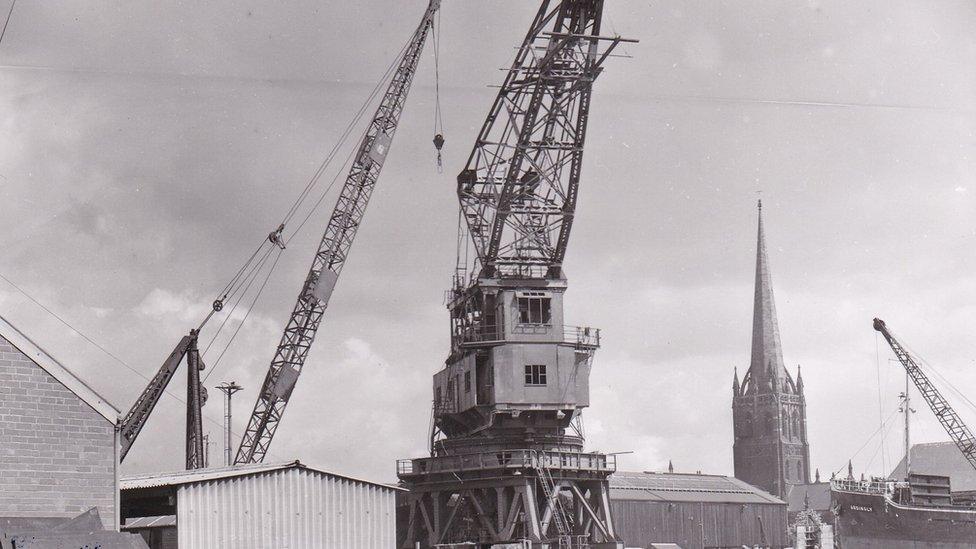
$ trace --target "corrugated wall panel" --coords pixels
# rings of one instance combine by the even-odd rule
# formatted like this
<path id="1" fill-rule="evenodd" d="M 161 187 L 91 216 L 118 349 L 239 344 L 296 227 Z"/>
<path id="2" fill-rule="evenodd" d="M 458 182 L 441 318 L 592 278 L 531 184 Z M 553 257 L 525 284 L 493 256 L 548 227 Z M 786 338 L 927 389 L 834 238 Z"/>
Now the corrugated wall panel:
<path id="1" fill-rule="evenodd" d="M 628 547 L 646 547 L 655 542 L 665 542 L 676 543 L 687 549 L 718 548 L 735 548 L 760 544 L 764 532 L 767 546 L 782 547 L 788 545 L 786 504 L 766 504 L 668 502 L 613 500 L 611 505 L 616 529 Z M 761 533 L 759 517 L 763 526 Z"/>
<path id="2" fill-rule="evenodd" d="M 180 549 L 389 549 L 395 547 L 395 493 L 393 489 L 302 469 L 293 468 L 244 477 L 235 477 L 181 486 L 178 492 L 177 511 L 177 527 Z"/>

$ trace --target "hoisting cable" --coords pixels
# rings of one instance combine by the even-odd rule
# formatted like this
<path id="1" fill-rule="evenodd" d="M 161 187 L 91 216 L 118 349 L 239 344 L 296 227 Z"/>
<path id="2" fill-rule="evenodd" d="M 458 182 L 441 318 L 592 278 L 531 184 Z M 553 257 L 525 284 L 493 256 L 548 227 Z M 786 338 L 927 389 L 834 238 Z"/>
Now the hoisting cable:
<path id="1" fill-rule="evenodd" d="M 110 358 L 146 382 L 151 382 L 150 378 L 135 368 L 107 349 L 85 333 L 75 327 L 47 306 L 39 301 L 1 273 L 0 278 L 5 281 L 22 295 L 59 322 Z M 186 401 L 182 398 L 168 389 L 164 389 L 163 393 L 183 405 L 187 405 Z M 204 414 L 201 416 L 215 426 L 223 429 L 225 424 Z M 231 431 L 234 437 L 241 438 L 241 434 L 235 431 Z"/>
<path id="2" fill-rule="evenodd" d="M 908 346 L 901 342 L 902 347 L 914 358 L 919 366 L 926 372 L 930 373 L 943 384 L 948 391 L 956 396 L 963 401 L 971 410 L 976 411 L 976 404 L 964 393 L 959 389 L 934 366 L 923 357 Z M 902 341 L 897 334 L 889 329 L 889 332 L 900 342 Z"/>
<path id="3" fill-rule="evenodd" d="M 254 297 L 251 301 L 244 313 L 243 317 L 233 333 L 201 381 L 205 383 L 216 370 L 225 354 L 237 336 L 263 292 L 280 259 L 283 250 L 279 249 L 271 266 L 264 278 Z"/>
<path id="4" fill-rule="evenodd" d="M 244 280 L 246 284 L 243 286 L 243 290 L 238 295 L 230 311 L 224 318 L 211 339 L 203 350 L 202 355 L 205 356 L 208 352 L 227 323 L 233 316 L 256 277 L 256 273 L 261 269 L 269 256 L 276 248 L 273 247 L 268 249 L 262 257 L 260 261 L 253 266 L 246 276 Z M 278 249 L 279 253 L 282 251 Z"/>
<path id="5" fill-rule="evenodd" d="M 882 392 L 881 374 L 880 351 L 880 346 L 879 341 L 881 336 L 879 332 L 875 331 L 876 355 L 877 388 L 878 396 L 878 401 L 880 425 L 883 432 L 885 430 L 884 411 Z M 882 470 L 887 471 L 886 462 L 885 436 L 881 440 L 882 464 Z"/>
<path id="6" fill-rule="evenodd" d="M 879 426 L 875 431 L 871 433 L 862 445 L 854 454 L 850 456 L 849 461 L 851 461 L 861 453 L 868 445 L 881 430 L 882 428 Z M 890 421 L 898 411 L 897 409 L 894 409 L 885 420 L 886 423 Z M 838 470 L 831 472 L 834 476 L 844 468 L 844 464 Z M 883 432 L 881 436 L 884 436 Z"/>
<path id="7" fill-rule="evenodd" d="M 301 222 L 289 236 L 285 241 L 286 244 L 296 237 L 320 206 L 330 191 L 338 181 L 340 176 L 344 173 L 350 164 L 357 150 L 356 148 L 351 148 L 342 166 L 333 177 L 328 186 L 320 195 L 315 204 L 311 207 L 306 215 Z"/>
<path id="8" fill-rule="evenodd" d="M 285 249 L 286 244 L 292 240 L 310 218 L 334 186 L 343 170 L 338 171 L 328 187 L 323 191 L 300 225 L 287 239 L 283 237 L 283 232 L 287 224 L 295 215 L 320 181 L 321 177 L 333 162 L 336 155 L 347 142 L 351 133 L 390 78 L 410 45 L 409 39 L 403 46 L 393 61 L 386 69 L 366 99 L 342 132 L 339 139 L 309 180 L 276 229 L 270 233 L 237 271 L 220 293 L 220 297 L 214 301 L 212 310 L 200 325 L 199 329 L 217 312 L 222 311 L 224 302 L 235 297 L 240 290 L 246 293 L 252 275 L 276 247 L 280 251 Z M 209 349 L 232 315 L 228 313 L 207 347 Z M 352 148 L 350 153 L 342 167 L 346 166 L 356 149 Z M 264 249 L 264 256 L 255 261 Z"/>
<path id="9" fill-rule="evenodd" d="M 327 156 L 306 184 L 302 192 L 282 220 L 282 225 L 287 225 L 297 212 L 301 205 L 312 191 L 317 183 L 362 117 L 369 111 L 369 107 L 387 82 L 402 58 L 410 43 L 409 39 L 402 47 L 398 54 L 387 68 L 370 93 L 343 131 L 338 142 L 333 147 Z"/>
<path id="10" fill-rule="evenodd" d="M 443 173 L 442 150 L 445 140 L 443 133 L 442 111 L 441 107 L 439 85 L 439 71 L 441 15 L 439 10 L 436 16 L 436 23 L 434 31 L 432 35 L 434 60 L 435 82 L 435 101 L 434 124 L 434 134 L 433 143 L 437 152 L 437 173 Z"/>

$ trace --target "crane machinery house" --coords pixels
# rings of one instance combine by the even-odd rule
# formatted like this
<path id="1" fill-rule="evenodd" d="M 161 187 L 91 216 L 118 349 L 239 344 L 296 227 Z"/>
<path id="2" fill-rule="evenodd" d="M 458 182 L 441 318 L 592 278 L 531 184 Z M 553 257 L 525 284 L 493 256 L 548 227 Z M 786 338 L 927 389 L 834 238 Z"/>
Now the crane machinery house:
<path id="1" fill-rule="evenodd" d="M 2 543 L 19 533 L 53 529 L 78 517 L 74 522 L 85 522 L 87 531 L 102 528 L 113 531 L 117 524 L 118 439 L 117 434 L 118 411 L 75 375 L 4 318 L 0 317 L 0 468 L 0 539 Z"/>

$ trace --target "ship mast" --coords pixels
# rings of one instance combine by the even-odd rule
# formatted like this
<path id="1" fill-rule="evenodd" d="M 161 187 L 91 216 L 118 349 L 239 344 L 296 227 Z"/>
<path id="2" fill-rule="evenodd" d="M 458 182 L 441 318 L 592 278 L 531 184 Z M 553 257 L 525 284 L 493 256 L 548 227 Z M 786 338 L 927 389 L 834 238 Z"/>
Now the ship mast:
<path id="1" fill-rule="evenodd" d="M 906 469 L 906 481 L 910 476 L 911 463 L 910 450 L 910 416 L 911 412 L 910 403 L 910 394 L 909 392 L 911 381 L 910 375 L 906 371 L 905 382 L 905 391 L 899 395 L 902 401 L 901 407 L 900 411 L 904 413 L 904 445 Z"/>

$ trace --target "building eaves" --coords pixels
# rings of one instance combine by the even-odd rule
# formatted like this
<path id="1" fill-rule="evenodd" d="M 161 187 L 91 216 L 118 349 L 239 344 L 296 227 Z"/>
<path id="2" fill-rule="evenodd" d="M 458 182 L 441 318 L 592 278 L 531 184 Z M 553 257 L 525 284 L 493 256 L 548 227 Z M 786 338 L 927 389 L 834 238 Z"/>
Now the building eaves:
<path id="1" fill-rule="evenodd" d="M 120 412 L 104 398 L 27 336 L 0 315 L 0 335 L 26 356 L 86 403 L 94 410 L 114 425 L 118 425 Z"/>
<path id="2" fill-rule="evenodd" d="M 149 474 L 127 477 L 120 480 L 120 490 L 130 490 L 200 483 L 224 479 L 245 477 L 287 469 L 302 469 L 320 474 L 393 490 L 404 490 L 398 486 L 371 481 L 308 466 L 297 460 L 285 462 L 250 464 L 208 469 Z"/>

